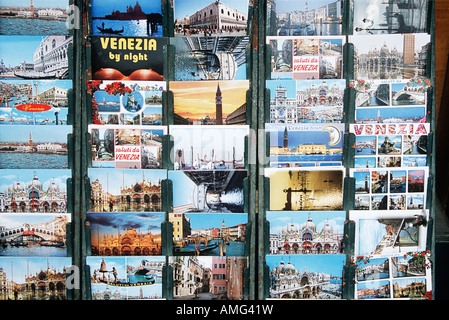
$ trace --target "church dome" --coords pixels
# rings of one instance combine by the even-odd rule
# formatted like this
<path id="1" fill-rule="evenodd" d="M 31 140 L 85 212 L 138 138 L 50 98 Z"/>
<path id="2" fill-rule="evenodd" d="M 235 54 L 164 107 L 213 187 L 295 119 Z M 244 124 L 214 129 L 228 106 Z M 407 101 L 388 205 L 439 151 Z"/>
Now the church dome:
<path id="1" fill-rule="evenodd" d="M 314 232 L 316 231 L 316 226 L 313 222 L 311 217 L 309 217 L 307 221 L 308 222 L 305 222 L 302 226 L 302 230 L 306 229 Z"/>
<path id="2" fill-rule="evenodd" d="M 37 176 L 36 175 L 32 178 L 34 179 L 28 183 L 27 187 L 29 188 L 33 187 L 39 189 L 43 188 L 42 187 L 42 185 Z"/>

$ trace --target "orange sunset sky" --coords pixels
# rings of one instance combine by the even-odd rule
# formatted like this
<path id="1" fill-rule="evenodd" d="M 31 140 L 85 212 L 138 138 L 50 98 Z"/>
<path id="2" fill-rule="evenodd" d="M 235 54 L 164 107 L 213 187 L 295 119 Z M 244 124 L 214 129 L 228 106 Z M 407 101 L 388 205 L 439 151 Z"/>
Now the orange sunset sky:
<path id="1" fill-rule="evenodd" d="M 216 107 L 215 100 L 218 83 L 222 94 L 222 110 L 223 118 L 241 106 L 246 102 L 246 93 L 249 88 L 249 80 L 235 80 L 231 81 L 227 81 L 178 81 L 170 82 L 170 86 L 169 90 L 173 92 L 174 100 L 174 112 L 184 118 L 189 118 L 192 120 L 197 120 L 207 116 L 214 118 Z"/>

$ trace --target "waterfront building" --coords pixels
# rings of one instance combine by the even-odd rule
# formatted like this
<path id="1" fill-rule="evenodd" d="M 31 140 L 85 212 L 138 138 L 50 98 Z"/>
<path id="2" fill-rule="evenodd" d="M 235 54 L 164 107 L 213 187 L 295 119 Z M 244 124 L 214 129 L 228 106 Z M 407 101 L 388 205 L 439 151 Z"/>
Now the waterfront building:
<path id="1" fill-rule="evenodd" d="M 247 19 L 246 14 L 217 0 L 203 8 L 190 15 L 188 20 L 189 22 L 190 30 L 210 30 L 215 33 L 239 31 L 244 31 L 247 27 Z"/>
<path id="2" fill-rule="evenodd" d="M 176 243 L 176 241 L 181 241 L 191 234 L 191 230 L 190 219 L 187 215 L 179 213 L 169 213 L 169 221 L 172 223 L 173 227 L 173 239 Z"/>
<path id="3" fill-rule="evenodd" d="M 66 76 L 68 69 L 68 48 L 72 43 L 73 37 L 57 36 L 46 36 L 35 50 L 33 56 L 33 67 L 35 72 L 44 73 L 58 78 Z"/>
<path id="4" fill-rule="evenodd" d="M 228 280 L 226 276 L 226 257 L 212 257 L 212 276 L 210 288 L 211 292 L 216 295 L 226 295 L 227 287 Z"/>

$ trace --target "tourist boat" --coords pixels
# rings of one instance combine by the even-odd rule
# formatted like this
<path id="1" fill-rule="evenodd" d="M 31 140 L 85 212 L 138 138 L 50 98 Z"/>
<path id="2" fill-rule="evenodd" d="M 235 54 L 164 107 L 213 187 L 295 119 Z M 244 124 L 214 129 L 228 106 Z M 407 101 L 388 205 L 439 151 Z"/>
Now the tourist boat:
<path id="1" fill-rule="evenodd" d="M 102 28 L 98 26 L 97 25 L 97 29 L 103 34 L 120 34 L 124 32 L 124 29 L 123 26 L 121 30 L 114 30 L 111 28 Z"/>
<path id="2" fill-rule="evenodd" d="M 208 252 L 218 247 L 218 243 L 208 243 L 206 246 L 204 242 L 201 242 L 199 245 L 194 243 L 193 244 L 189 244 L 181 247 L 177 245 L 174 249 L 176 253 L 183 254 L 188 254 L 199 253 L 199 254 L 203 253 Z"/>
<path id="3" fill-rule="evenodd" d="M 56 241 L 49 240 L 47 241 L 39 241 L 39 245 L 43 246 L 54 247 L 63 247 L 65 243 Z"/>

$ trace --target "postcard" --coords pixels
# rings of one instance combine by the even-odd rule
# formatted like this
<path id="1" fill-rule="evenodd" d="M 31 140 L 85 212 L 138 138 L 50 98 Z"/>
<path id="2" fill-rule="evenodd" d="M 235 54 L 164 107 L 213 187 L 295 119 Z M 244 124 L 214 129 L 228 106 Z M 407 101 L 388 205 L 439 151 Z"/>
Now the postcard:
<path id="1" fill-rule="evenodd" d="M 2 270 L 2 281 L 4 290 L 0 290 L 0 300 L 67 300 L 67 273 L 72 264 L 71 258 L 65 257 L 0 257 L 0 270 Z"/>
<path id="2" fill-rule="evenodd" d="M 165 257 L 159 256 L 137 257 L 128 256 L 126 257 L 94 257 L 90 256 L 86 258 L 86 262 L 90 268 L 91 295 L 93 300 L 135 300 L 162 299 L 162 291 L 163 283 L 162 270 L 165 265 Z"/>
<path id="3" fill-rule="evenodd" d="M 174 46 L 175 53 L 174 62 L 174 80 L 179 81 L 218 80 L 243 80 L 247 79 L 247 52 L 249 48 L 249 36 L 227 36 L 223 35 L 214 37 L 214 41 L 210 41 L 210 38 L 201 36 L 195 37 L 176 37 L 170 39 L 170 45 Z"/>
<path id="4" fill-rule="evenodd" d="M 346 221 L 346 214 L 344 211 L 300 212 L 270 211 L 266 213 L 266 218 L 270 226 L 270 241 L 269 254 L 273 255 L 336 254 L 344 254 L 344 225 Z"/>
<path id="5" fill-rule="evenodd" d="M 245 137 L 249 135 L 249 126 L 245 125 L 225 126 L 198 126 L 172 125 L 170 128 L 170 136 L 173 141 L 173 146 L 171 155 L 175 170 L 202 170 L 225 169 L 244 169 L 245 164 Z"/>
<path id="6" fill-rule="evenodd" d="M 356 227 L 354 255 L 373 258 L 375 257 L 402 256 L 408 252 L 426 251 L 428 210 L 397 210 L 360 211 L 354 210 L 349 212 L 349 219 L 355 222 Z"/>
<path id="7" fill-rule="evenodd" d="M 139 36 L 162 37 L 163 33 L 162 9 L 160 1 L 141 1 L 127 0 L 129 1 L 117 0 L 104 1 L 98 0 L 91 0 L 92 28 L 92 34 L 97 35 L 128 36 Z"/>
<path id="8" fill-rule="evenodd" d="M 68 168 L 68 159 L 69 153 L 67 144 L 68 142 L 68 137 L 72 132 L 72 126 L 29 126 L 24 131 L 24 127 L 19 125 L 10 125 L 8 126 L 0 126 L 0 169 L 55 169 L 64 169 Z"/>
<path id="9" fill-rule="evenodd" d="M 269 178 L 269 210 L 274 211 L 331 211 L 342 210 L 343 206 L 343 183 L 345 172 L 345 168 L 333 167 L 320 168 L 316 167 L 299 167 L 295 168 L 269 168 L 265 169 L 265 177 Z"/>
<path id="10" fill-rule="evenodd" d="M 233 36 L 245 36 L 248 32 L 248 18 L 249 0 L 223 0 L 218 2 L 209 0 L 200 0 L 193 3 L 185 0 L 173 0 L 174 22 L 175 36 L 222 36 L 226 35 Z"/>
<path id="11" fill-rule="evenodd" d="M 94 256 L 133 256 L 162 255 L 161 223 L 165 221 L 165 213 L 161 212 L 140 212 L 136 213 L 108 212 L 98 212 L 92 213 L 88 212 L 85 217 L 90 224 L 91 232 L 91 254 Z"/>
<path id="12" fill-rule="evenodd" d="M 65 169 L 24 169 L 20 170 L 14 169 L 2 169 L 0 172 L 0 212 L 21 213 L 66 213 L 68 209 L 67 206 L 67 179 L 71 178 L 71 170 Z"/>
<path id="13" fill-rule="evenodd" d="M 335 123 L 342 122 L 343 118 L 343 114 L 344 94 L 346 86 L 346 80 L 324 79 L 326 80 L 266 80 L 266 86 L 270 91 L 270 123 Z"/>
<path id="14" fill-rule="evenodd" d="M 0 66 L 1 71 L 0 75 L 0 79 L 16 78 L 29 79 L 63 79 L 68 78 L 69 56 L 68 52 L 73 40 L 73 37 L 48 35 L 44 37 L 40 36 L 0 36 L 0 43 L 3 43 L 0 47 L 0 59 L 2 62 Z"/>
<path id="15" fill-rule="evenodd" d="M 431 86 L 430 79 L 422 78 L 416 78 L 407 80 L 357 80 L 351 82 L 350 87 L 354 88 L 356 92 L 355 109 L 355 123 L 382 123 L 397 122 L 401 121 L 406 122 L 426 122 L 427 89 Z"/>
<path id="16" fill-rule="evenodd" d="M 269 268 L 270 275 L 269 294 L 268 299 L 324 299 L 328 300 L 335 299 L 342 299 L 343 267 L 345 262 L 346 256 L 342 254 L 323 254 L 319 255 L 266 255 L 266 263 Z M 291 280 L 290 285 L 285 286 L 284 282 L 287 277 Z"/>
<path id="17" fill-rule="evenodd" d="M 267 36 L 266 43 L 271 47 L 271 79 L 276 80 L 288 79 L 297 80 L 336 79 L 343 79 L 343 47 L 346 41 L 344 36 L 316 36 L 312 37 L 302 36 L 293 36 L 289 37 L 275 36 Z"/>
<path id="18" fill-rule="evenodd" d="M 364 36 L 357 35 L 349 36 L 349 42 L 354 45 L 354 79 L 362 80 L 379 79 L 412 79 L 426 76 L 427 50 L 428 45 L 430 41 L 430 35 L 426 33 L 411 33 L 409 34 L 388 34 Z"/>
<path id="19" fill-rule="evenodd" d="M 342 166 L 345 126 L 343 123 L 327 124 L 314 123 L 302 124 L 283 124 L 279 123 L 273 124 L 265 124 L 265 129 L 270 135 L 270 167 L 291 167 L 324 166 Z"/>
<path id="20" fill-rule="evenodd" d="M 162 194 L 161 181 L 167 178 L 167 170 L 145 169 L 116 169 L 112 170 L 105 168 L 88 168 L 88 174 L 90 181 L 91 189 L 90 212 L 161 212 L 162 206 Z"/>
<path id="21" fill-rule="evenodd" d="M 46 35 L 67 35 L 69 31 L 68 26 L 69 17 L 70 13 L 69 8 L 69 0 L 41 0 L 34 3 L 31 1 L 2 0 L 0 6 L 0 35 L 33 35 L 37 36 Z"/>
<path id="22" fill-rule="evenodd" d="M 355 149 L 354 164 L 354 168 L 369 168 L 400 167 L 423 167 L 427 166 L 427 141 L 430 128 L 430 124 L 426 123 L 393 123 L 391 124 L 350 124 L 349 132 L 355 134 L 355 145 L 352 147 Z"/>
<path id="23" fill-rule="evenodd" d="M 91 60 L 92 70 L 92 80 L 143 81 L 165 81 L 163 73 L 164 69 L 164 48 L 168 43 L 168 39 L 163 37 L 131 37 L 103 36 L 95 35 L 90 38 L 92 53 Z"/>
<path id="24" fill-rule="evenodd" d="M 173 270 L 173 279 L 178 281 L 173 281 L 173 300 L 241 300 L 245 299 L 244 291 L 245 277 L 245 271 L 249 266 L 249 260 L 247 257 L 231 256 L 221 257 L 213 256 L 173 256 L 168 258 Z M 196 281 L 189 280 L 194 278 Z"/>
<path id="25" fill-rule="evenodd" d="M 30 125 L 64 125 L 68 123 L 68 112 L 69 108 L 68 101 L 68 94 L 72 89 L 72 80 L 6 80 L 0 82 L 0 125 L 10 124 L 19 125 L 17 124 Z"/>
<path id="26" fill-rule="evenodd" d="M 396 257 L 368 258 L 361 256 L 356 258 L 354 262 L 356 269 L 355 299 L 428 299 L 432 287 L 430 262 L 428 258 L 429 254 L 426 252 L 410 252 Z"/>
<path id="27" fill-rule="evenodd" d="M 66 229 L 67 225 L 71 220 L 71 214 L 47 214 L 3 213 L 0 216 L 0 224 L 2 228 L 0 232 L 0 241 L 1 245 L 0 252 L 0 256 L 34 256 L 63 257 L 67 256 L 67 234 Z"/>
<path id="28" fill-rule="evenodd" d="M 380 0 L 358 0 L 353 2 L 354 17 L 353 20 L 354 34 L 368 35 L 379 34 L 394 34 L 417 33 L 425 33 L 427 28 L 428 4 L 428 0 L 409 0 L 398 2 L 393 1 L 387 2 Z"/>
<path id="29" fill-rule="evenodd" d="M 187 214 L 181 213 L 169 213 L 169 221 L 173 226 L 173 245 L 174 255 L 186 255 L 229 256 L 245 256 L 246 232 L 248 220 L 248 215 L 232 213 L 227 214 L 217 213 L 191 213 Z"/>
<path id="30" fill-rule="evenodd" d="M 168 172 L 168 179 L 172 181 L 173 185 L 173 213 L 244 213 L 245 196 L 243 185 L 243 181 L 247 176 L 247 170 L 226 170 L 194 171 L 177 170 Z"/>
<path id="31" fill-rule="evenodd" d="M 268 30 L 268 36 L 313 36 L 342 35 L 342 5 L 344 1 L 338 0 L 321 0 L 317 1 L 297 0 L 277 0 L 275 1 L 268 1 L 268 6 L 267 11 L 271 29 Z"/>
<path id="32" fill-rule="evenodd" d="M 166 91 L 166 81 L 109 81 L 97 80 L 95 81 L 89 81 L 88 90 L 92 97 L 92 123 L 106 125 L 162 125 L 162 100 L 163 92 Z"/>
<path id="33" fill-rule="evenodd" d="M 354 210 L 407 210 L 426 209 L 428 167 L 410 167 L 398 168 L 386 167 L 383 168 L 350 169 L 350 176 L 355 179 Z"/>
<path id="34" fill-rule="evenodd" d="M 90 125 L 89 130 L 91 137 L 92 159 L 92 167 L 99 168 L 147 169 L 162 169 L 163 165 L 162 151 L 163 149 L 163 137 L 167 131 L 166 126 L 134 126 L 108 125 Z"/>
<path id="35" fill-rule="evenodd" d="M 232 81 L 174 81 L 170 82 L 170 90 L 173 94 L 174 104 L 174 124 L 199 125 L 243 125 L 247 123 L 246 110 L 247 98 L 246 96 L 249 89 L 249 80 L 234 80 Z"/>

